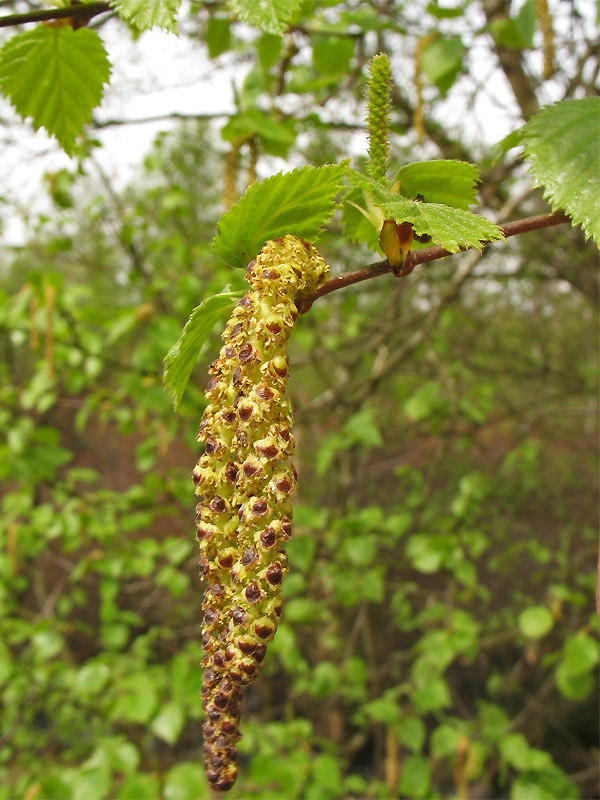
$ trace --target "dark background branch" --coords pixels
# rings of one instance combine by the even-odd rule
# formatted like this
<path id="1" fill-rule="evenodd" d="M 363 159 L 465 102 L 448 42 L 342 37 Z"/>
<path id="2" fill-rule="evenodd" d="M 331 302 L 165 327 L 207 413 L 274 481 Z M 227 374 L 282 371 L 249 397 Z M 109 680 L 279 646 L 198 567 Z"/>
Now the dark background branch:
<path id="1" fill-rule="evenodd" d="M 59 8 L 40 10 L 0 17 L 0 28 L 20 25 L 30 23 L 48 21 L 56 19 L 75 18 L 88 20 L 100 14 L 114 11 L 107 2 L 93 2 Z"/>

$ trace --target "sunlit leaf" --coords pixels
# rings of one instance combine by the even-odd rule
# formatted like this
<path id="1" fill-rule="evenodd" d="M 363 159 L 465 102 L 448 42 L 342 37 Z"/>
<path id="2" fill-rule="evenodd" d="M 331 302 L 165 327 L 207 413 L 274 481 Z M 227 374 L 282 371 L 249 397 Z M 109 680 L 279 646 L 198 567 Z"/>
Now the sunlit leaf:
<path id="1" fill-rule="evenodd" d="M 335 198 L 339 191 L 345 165 L 306 167 L 286 173 L 280 173 L 260 183 L 255 182 L 235 206 L 221 218 L 217 226 L 218 233 L 213 242 L 214 249 L 224 261 L 234 267 L 244 268 L 268 240 L 288 234 L 297 235 L 313 242 L 317 239 L 322 228 L 330 219 L 336 207 Z"/>
<path id="2" fill-rule="evenodd" d="M 442 95 L 446 94 L 454 82 L 462 67 L 465 48 L 460 36 L 453 36 L 449 37 L 438 37 L 434 39 L 424 48 L 420 58 L 421 69 L 428 80 L 437 86 Z"/>
<path id="3" fill-rule="evenodd" d="M 177 34 L 177 20 L 176 16 L 179 9 L 181 0 L 110 0 L 110 5 L 115 8 L 121 17 L 140 30 L 157 28 Z"/>
<path id="4" fill-rule="evenodd" d="M 235 142 L 241 139 L 257 136 L 261 139 L 262 149 L 271 154 L 285 157 L 289 149 L 294 143 L 296 139 L 296 124 L 292 117 L 282 120 L 278 120 L 257 109 L 251 109 L 231 117 L 221 130 L 221 136 L 226 141 Z"/>
<path id="5" fill-rule="evenodd" d="M 546 635 L 552 629 L 554 622 L 551 612 L 543 606 L 533 606 L 526 609 L 520 614 L 518 619 L 519 627 L 522 633 L 529 638 L 540 638 Z"/>
<path id="6" fill-rule="evenodd" d="M 209 56 L 212 60 L 230 48 L 231 41 L 231 25 L 230 20 L 226 17 L 221 17 L 211 13 L 206 29 L 205 39 L 208 50 Z"/>
<path id="7" fill-rule="evenodd" d="M 354 43 L 353 39 L 346 37 L 320 36 L 316 35 L 311 38 L 313 65 L 318 72 L 324 75 L 335 75 L 346 74 L 349 68 L 350 62 L 354 53 Z"/>
<path id="8" fill-rule="evenodd" d="M 229 6 L 242 20 L 266 32 L 274 34 L 281 34 L 285 32 L 292 17 L 301 4 L 301 0 L 229 0 Z"/>
<path id="9" fill-rule="evenodd" d="M 156 736 L 172 745 L 177 741 L 184 725 L 185 717 L 182 707 L 175 703 L 171 702 L 166 704 L 152 722 L 151 729 Z"/>
<path id="10" fill-rule="evenodd" d="M 496 43 L 504 47 L 509 47 L 521 49 L 527 49 L 533 47 L 533 38 L 536 26 L 536 17 L 535 6 L 533 0 L 526 0 L 515 17 L 509 17 L 493 21 L 489 26 Z"/>
<path id="11" fill-rule="evenodd" d="M 468 210 L 470 205 L 476 202 L 477 183 L 479 179 L 479 168 L 467 162 L 455 160 L 434 160 L 432 161 L 411 163 L 401 168 L 396 176 L 395 180 L 400 182 L 399 192 L 406 197 L 416 199 L 419 194 L 428 203 L 439 203 L 454 207 Z"/>
<path id="12" fill-rule="evenodd" d="M 422 756 L 417 755 L 413 755 L 404 760 L 402 767 L 399 790 L 403 796 L 413 798 L 421 798 L 426 796 L 428 792 L 431 779 L 431 766 L 428 759 Z"/>
<path id="13" fill-rule="evenodd" d="M 192 798 L 200 798 L 207 797 L 209 792 L 207 784 L 202 767 L 198 763 L 192 762 L 182 762 L 175 765 L 166 773 L 162 790 L 162 795 L 165 800 L 189 800 Z"/>
<path id="14" fill-rule="evenodd" d="M 364 199 L 362 191 L 358 188 L 354 188 L 345 195 L 341 220 L 342 227 L 346 236 L 353 242 L 366 244 L 373 251 L 380 253 L 378 232 L 371 222 L 363 215 L 357 206 L 364 207 Z"/>
<path id="15" fill-rule="evenodd" d="M 239 298 L 239 294 L 228 292 L 224 292 L 208 298 L 195 308 L 185 326 L 179 339 L 169 351 L 164 361 L 163 382 L 173 401 L 176 408 L 179 404 L 202 345 L 210 333 L 216 322 L 223 317 L 229 315 L 235 303 Z"/>
<path id="16" fill-rule="evenodd" d="M 106 52 L 97 33 L 84 27 L 76 31 L 69 27 L 52 28 L 42 25 L 29 31 L 13 36 L 0 48 L 0 89 L 23 119 L 30 117 L 35 130 L 44 127 L 49 134 L 55 137 L 66 153 L 72 154 L 76 138 L 90 119 L 92 110 L 101 102 L 104 84 L 109 81 L 110 67 Z"/>
<path id="17" fill-rule="evenodd" d="M 586 236 L 600 242 L 600 97 L 589 97 L 557 103 L 544 109 L 530 120 L 519 132 L 520 143 L 524 144 L 524 154 L 531 163 L 530 169 L 535 185 L 543 187 L 545 197 L 550 200 L 553 210 L 564 209 L 571 217 L 574 224 L 581 224 Z"/>

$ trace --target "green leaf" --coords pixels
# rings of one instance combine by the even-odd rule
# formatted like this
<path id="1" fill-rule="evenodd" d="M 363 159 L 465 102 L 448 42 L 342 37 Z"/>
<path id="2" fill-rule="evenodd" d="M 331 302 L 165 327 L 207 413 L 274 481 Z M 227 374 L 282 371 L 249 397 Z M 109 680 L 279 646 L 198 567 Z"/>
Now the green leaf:
<path id="1" fill-rule="evenodd" d="M 418 755 L 414 755 L 409 757 L 405 760 L 403 765 L 400 779 L 399 790 L 402 796 L 416 799 L 425 797 L 428 793 L 431 779 L 431 767 L 427 758 Z"/>
<path id="2" fill-rule="evenodd" d="M 533 606 L 520 613 L 518 621 L 520 630 L 523 634 L 529 638 L 540 638 L 546 635 L 552 629 L 554 622 L 553 616 L 549 610 L 542 606 Z"/>
<path id="3" fill-rule="evenodd" d="M 599 657 L 597 640 L 584 634 L 577 634 L 569 639 L 564 648 L 564 656 L 556 671 L 555 676 L 556 685 L 563 696 L 573 700 L 580 700 L 585 698 L 594 687 L 594 678 L 592 672 L 598 663 Z"/>
<path id="4" fill-rule="evenodd" d="M 203 770 L 201 766 L 195 763 L 189 762 L 184 762 L 176 765 L 169 770 L 166 774 L 162 793 L 164 800 L 191 800 L 191 798 L 202 798 L 207 797 L 209 792 Z"/>
<path id="5" fill-rule="evenodd" d="M 62 636 L 54 631 L 46 630 L 35 632 L 31 639 L 32 646 L 38 659 L 44 661 L 52 658 L 58 654 L 64 647 L 64 640 Z"/>
<path id="6" fill-rule="evenodd" d="M 566 662 L 562 662 L 558 667 L 555 674 L 555 683 L 561 694 L 568 699 L 578 701 L 585 699 L 590 693 L 594 687 L 595 682 L 591 672 L 574 672 L 570 670 Z"/>
<path id="7" fill-rule="evenodd" d="M 520 49 L 529 49 L 533 47 L 533 37 L 535 32 L 536 22 L 536 17 L 535 6 L 533 0 L 527 0 L 520 9 L 516 17 L 507 18 L 493 21 L 489 27 L 495 41 L 498 45 Z"/>
<path id="8" fill-rule="evenodd" d="M 383 696 L 363 705 L 363 709 L 369 718 L 377 722 L 381 722 L 388 725 L 392 725 L 400 722 L 402 717 L 400 709 L 393 696 L 388 692 Z"/>
<path id="9" fill-rule="evenodd" d="M 103 800 L 106 796 L 109 790 L 111 781 L 111 774 L 108 765 L 92 766 L 84 766 L 77 773 L 72 785 L 72 800 Z"/>
<path id="10" fill-rule="evenodd" d="M 250 109 L 234 116 L 221 128 L 221 136 L 226 141 L 235 142 L 255 135 L 259 137 L 264 149 L 271 154 L 285 157 L 289 149 L 294 143 L 296 139 L 296 127 L 293 119 L 278 120 L 257 109 Z"/>
<path id="11" fill-rule="evenodd" d="M 581 673 L 592 669 L 597 665 L 599 660 L 598 641 L 590 636 L 581 633 L 573 636 L 568 640 L 564 648 L 565 662 L 568 666 L 569 670 L 574 673 Z"/>
<path id="12" fill-rule="evenodd" d="M 399 724 L 397 732 L 398 741 L 404 745 L 414 753 L 421 751 L 426 737 L 426 731 L 424 722 L 421 717 L 404 717 Z"/>
<path id="13" fill-rule="evenodd" d="M 456 160 L 435 160 L 431 161 L 411 163 L 401 168 L 396 176 L 395 180 L 400 182 L 399 193 L 413 200 L 420 194 L 426 202 L 443 204 L 456 208 L 468 210 L 470 205 L 476 203 L 476 185 L 479 179 L 479 169 L 470 163 Z"/>
<path id="14" fill-rule="evenodd" d="M 158 28 L 176 34 L 178 29 L 176 16 L 180 6 L 181 0 L 109 0 L 110 4 L 122 18 L 139 30 Z"/>
<path id="15" fill-rule="evenodd" d="M 432 733 L 430 742 L 431 748 L 431 752 L 434 758 L 440 758 L 456 754 L 463 734 L 455 728 L 446 724 L 440 724 Z"/>
<path id="16" fill-rule="evenodd" d="M 165 705 L 152 722 L 151 729 L 156 736 L 172 745 L 176 742 L 181 732 L 185 720 L 185 716 L 180 705 L 172 702 Z"/>
<path id="17" fill-rule="evenodd" d="M 504 736 L 510 725 L 510 720 L 505 710 L 499 705 L 483 701 L 479 701 L 481 721 L 481 731 L 483 739 L 493 742 Z"/>
<path id="18" fill-rule="evenodd" d="M 286 622 L 293 624 L 305 624 L 314 623 L 322 617 L 322 607 L 317 601 L 303 597 L 297 597 L 289 600 L 286 604 Z"/>
<path id="19" fill-rule="evenodd" d="M 531 748 L 526 738 L 520 733 L 514 732 L 506 735 L 499 743 L 499 749 L 502 756 L 509 765 L 519 770 L 528 769 L 530 761 L 530 752 Z"/>
<path id="20" fill-rule="evenodd" d="M 314 68 L 321 74 L 329 76 L 337 76 L 348 73 L 350 62 L 354 53 L 354 42 L 352 38 L 346 37 L 342 37 L 322 36 L 316 35 L 311 38 L 313 64 Z"/>
<path id="21" fill-rule="evenodd" d="M 413 200 L 400 196 L 376 181 L 353 170 L 346 170 L 349 180 L 364 191 L 386 219 L 392 219 L 398 224 L 407 221 L 411 223 L 417 235 L 429 235 L 433 243 L 441 246 L 453 254 L 462 248 L 475 248 L 480 250 L 484 242 L 504 239 L 501 230 L 489 220 L 462 209 L 436 203 L 426 203 Z"/>
<path id="22" fill-rule="evenodd" d="M 284 33 L 294 13 L 301 6 L 301 0 L 229 0 L 229 7 L 244 21 L 266 32 L 279 35 Z"/>
<path id="23" fill-rule="evenodd" d="M 600 244 L 600 147 L 600 97 L 589 97 L 557 103 L 544 109 L 532 118 L 521 130 L 521 139 L 524 144 L 524 155 L 531 163 L 530 171 L 535 185 L 543 187 L 545 196 L 551 203 L 553 210 L 564 209 L 571 217 L 574 224 L 581 224 L 586 237 L 590 237 Z"/>
<path id="24" fill-rule="evenodd" d="M 335 201 L 346 166 L 344 164 L 319 167 L 305 167 L 286 173 L 280 173 L 260 183 L 254 182 L 235 206 L 221 218 L 217 226 L 218 233 L 213 242 L 214 249 L 225 262 L 234 267 L 243 268 L 254 258 L 266 242 L 274 238 L 288 234 L 300 236 L 314 242 L 323 227 L 331 217 L 336 207 Z"/>
<path id="25" fill-rule="evenodd" d="M 433 0 L 433 2 L 428 3 L 426 10 L 431 15 L 438 19 L 459 17 L 464 15 L 465 11 L 464 7 L 459 5 L 458 7 L 442 7 L 438 5 L 438 0 Z"/>
<path id="26" fill-rule="evenodd" d="M 373 561 L 375 555 L 377 544 L 377 538 L 374 534 L 370 536 L 362 536 L 345 539 L 342 543 L 339 553 L 341 558 L 348 561 L 355 567 L 365 567 L 370 565 Z"/>
<path id="27" fill-rule="evenodd" d="M 212 60 L 230 48 L 231 40 L 231 24 L 228 18 L 211 14 L 208 21 L 205 36 L 209 56 Z"/>
<path id="28" fill-rule="evenodd" d="M 360 211 L 356 206 L 364 206 L 364 199 L 363 192 L 357 188 L 353 188 L 344 197 L 344 202 L 341 221 L 342 227 L 345 235 L 353 242 L 366 244 L 373 252 L 380 253 L 378 236 L 378 232 L 373 225 Z"/>
<path id="29" fill-rule="evenodd" d="M 334 797 L 340 797 L 342 790 L 342 781 L 339 760 L 332 754 L 325 753 L 316 756 L 313 761 L 312 766 L 313 777 L 316 784 L 313 788 L 317 791 L 311 795 L 313 798 Z"/>
<path id="30" fill-rule="evenodd" d="M 366 407 L 355 413 L 346 420 L 343 427 L 345 436 L 349 440 L 351 445 L 358 444 L 364 445 L 368 447 L 379 447 L 383 446 L 383 439 L 375 418 L 375 412 L 373 408 Z"/>
<path id="31" fill-rule="evenodd" d="M 117 697 L 111 713 L 111 719 L 144 724 L 151 718 L 158 702 L 158 698 L 156 685 L 147 675 L 133 673 L 121 679 L 117 689 Z"/>
<path id="32" fill-rule="evenodd" d="M 172 398 L 176 409 L 181 400 L 190 375 L 199 353 L 201 347 L 213 328 L 216 322 L 224 316 L 229 316 L 240 294 L 229 292 L 224 292 L 208 298 L 195 308 L 184 328 L 180 337 L 170 350 L 164 360 L 163 382 Z"/>
<path id="33" fill-rule="evenodd" d="M 518 776 L 512 783 L 510 791 L 510 800 L 539 800 L 543 798 L 547 800 L 576 800 L 580 795 L 577 787 L 560 768 L 553 764 L 551 768 L 535 772 L 527 772 Z"/>
<path id="34" fill-rule="evenodd" d="M 283 40 L 281 36 L 268 33 L 264 33 L 256 42 L 255 45 L 262 69 L 266 72 L 278 62 L 280 56 Z"/>
<path id="35" fill-rule="evenodd" d="M 524 127 L 521 127 L 505 136 L 496 146 L 500 150 L 501 154 L 507 152 L 511 149 L 523 144 L 524 134 Z"/>
<path id="36" fill-rule="evenodd" d="M 141 758 L 139 751 L 135 745 L 121 736 L 113 736 L 102 740 L 98 748 L 97 753 L 100 764 L 104 757 L 115 771 L 122 772 L 128 775 L 135 773 L 139 765 Z"/>
<path id="37" fill-rule="evenodd" d="M 13 36 L 0 48 L 0 90 L 10 101 L 23 119 L 31 117 L 34 130 L 44 127 L 49 134 L 54 136 L 67 154 L 72 155 L 76 137 L 81 133 L 85 124 L 90 120 L 92 109 L 99 104 L 103 93 L 103 86 L 109 80 L 110 66 L 102 41 L 94 31 L 84 28 L 75 31 L 69 27 L 53 28 L 42 25 L 27 32 Z"/>
<path id="38" fill-rule="evenodd" d="M 407 399 L 404 404 L 403 409 L 404 413 L 414 422 L 419 422 L 429 417 L 438 409 L 443 406 L 443 400 L 440 390 L 440 385 L 437 381 L 431 380 L 424 383 L 412 394 Z"/>
<path id="39" fill-rule="evenodd" d="M 107 664 L 100 662 L 94 661 L 90 661 L 78 670 L 73 688 L 76 693 L 82 695 L 92 695 L 97 694 L 104 689 L 111 675 L 111 671 Z"/>
<path id="40" fill-rule="evenodd" d="M 323 661 L 317 664 L 307 687 L 308 693 L 313 697 L 319 697 L 323 698 L 328 697 L 338 688 L 341 680 L 339 669 L 333 664 L 327 661 Z"/>
<path id="41" fill-rule="evenodd" d="M 140 800 L 140 798 L 153 798 L 159 796 L 159 786 L 157 778 L 151 775 L 143 774 L 138 774 L 127 777 L 121 786 L 118 796 L 119 800 Z"/>
<path id="42" fill-rule="evenodd" d="M 415 570 L 427 574 L 432 574 L 440 569 L 445 560 L 455 547 L 453 537 L 446 535 L 413 534 L 407 541 L 405 552 Z"/>
<path id="43" fill-rule="evenodd" d="M 412 699 L 417 711 L 423 714 L 449 706 L 451 702 L 450 694 L 446 683 L 443 678 L 434 678 L 425 685 L 417 687 L 412 694 Z"/>
<path id="44" fill-rule="evenodd" d="M 439 36 L 423 49 L 420 62 L 422 71 L 430 82 L 436 86 L 444 96 L 453 84 L 462 67 L 462 63 L 465 49 L 460 36 L 453 36 L 445 38 Z"/>

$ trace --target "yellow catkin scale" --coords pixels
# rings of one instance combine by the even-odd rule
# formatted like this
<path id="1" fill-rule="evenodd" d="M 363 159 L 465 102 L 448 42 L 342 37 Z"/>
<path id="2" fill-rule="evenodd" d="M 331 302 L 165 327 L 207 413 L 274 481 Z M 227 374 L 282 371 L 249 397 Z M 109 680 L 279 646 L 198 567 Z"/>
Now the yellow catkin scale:
<path id="1" fill-rule="evenodd" d="M 282 609 L 280 586 L 288 568 L 284 545 L 291 535 L 292 510 L 290 500 L 296 485 L 296 472 L 289 460 L 293 453 L 292 408 L 284 396 L 288 375 L 287 341 L 298 314 L 298 300 L 313 293 L 328 278 L 328 268 L 312 244 L 290 235 L 268 242 L 247 269 L 246 278 L 252 287 L 237 305 L 223 332 L 223 344 L 218 358 L 211 365 L 206 397 L 208 402 L 197 437 L 205 443 L 205 452 L 192 472 L 197 494 L 197 536 L 201 552 L 200 569 L 208 584 L 204 596 L 203 647 L 205 651 L 203 685 L 205 769 L 214 790 L 227 791 L 235 782 L 242 686 L 255 680 L 265 656 L 267 642 L 273 638 Z"/>

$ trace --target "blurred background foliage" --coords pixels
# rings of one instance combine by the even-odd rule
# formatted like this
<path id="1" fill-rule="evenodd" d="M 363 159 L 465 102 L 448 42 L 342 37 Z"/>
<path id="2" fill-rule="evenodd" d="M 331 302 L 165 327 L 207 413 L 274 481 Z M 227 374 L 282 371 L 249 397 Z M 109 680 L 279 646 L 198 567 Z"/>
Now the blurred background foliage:
<path id="1" fill-rule="evenodd" d="M 598 653 L 594 601 L 597 525 L 597 252 L 563 226 L 421 267 L 405 280 L 383 277 L 321 299 L 301 320 L 292 339 L 290 392 L 295 406 L 299 478 L 284 617 L 259 679 L 245 693 L 240 777 L 231 797 L 282 798 L 598 798 Z M 92 141 L 78 169 L 46 176 L 54 211 L 35 220 L 26 242 L 0 255 L 0 544 L 0 800 L 193 799 L 210 796 L 201 765 L 200 641 L 201 587 L 193 529 L 194 498 L 190 474 L 198 455 L 194 435 L 203 410 L 206 365 L 219 347 L 219 330 L 214 330 L 177 414 L 161 384 L 161 363 L 194 305 L 227 285 L 241 289 L 242 275 L 223 266 L 209 247 L 222 206 L 243 189 L 256 150 L 264 170 L 285 154 L 292 164 L 320 163 L 347 155 L 350 132 L 320 122 L 316 110 L 360 97 L 365 58 L 420 32 L 413 13 L 389 3 L 319 3 L 339 17 L 309 17 L 319 36 L 301 27 L 287 39 L 264 34 L 251 44 L 220 8 L 195 8 L 191 17 L 212 59 L 227 54 L 247 68 L 240 109 L 219 136 L 212 124 L 190 121 L 159 137 L 130 185 L 118 190 L 100 168 Z M 436 121 L 435 110 L 455 81 L 469 76 L 463 58 L 464 28 L 428 55 L 431 96 L 422 146 L 411 124 L 414 96 L 397 88 L 395 157 L 400 165 L 418 157 L 467 157 L 485 165 L 484 203 L 490 214 L 508 208 L 511 218 L 545 210 L 540 195 L 529 191 L 515 162 L 492 163 L 492 153 Z M 497 17 L 487 34 L 499 60 L 518 55 L 527 66 L 527 2 L 517 16 Z M 366 250 L 351 247 L 333 223 L 320 248 L 336 272 L 374 260 Z M 314 112 L 277 119 L 254 107 L 261 97 L 290 93 Z M 456 6 L 454 18 L 429 2 L 429 27 L 455 19 L 466 25 L 469 2 Z M 563 83 L 585 88 L 575 46 Z M 567 48 L 580 22 L 574 2 L 572 27 L 556 45 Z"/>

